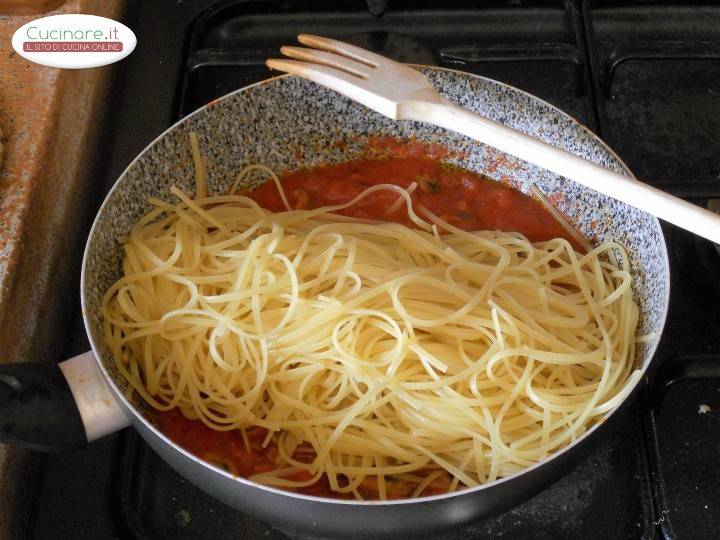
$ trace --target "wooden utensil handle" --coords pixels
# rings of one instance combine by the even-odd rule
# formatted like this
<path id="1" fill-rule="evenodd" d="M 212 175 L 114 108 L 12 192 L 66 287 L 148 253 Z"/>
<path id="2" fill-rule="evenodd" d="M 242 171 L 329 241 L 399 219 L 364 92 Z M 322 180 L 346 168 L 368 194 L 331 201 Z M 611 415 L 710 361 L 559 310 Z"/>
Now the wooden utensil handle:
<path id="1" fill-rule="evenodd" d="M 637 180 L 617 173 L 549 144 L 489 119 L 483 117 L 444 100 L 436 101 L 416 101 L 403 103 L 399 111 L 399 118 L 427 122 L 465 135 L 548 170 L 656 216 L 714 242 L 720 243 L 720 216 L 705 209 L 671 195 Z"/>

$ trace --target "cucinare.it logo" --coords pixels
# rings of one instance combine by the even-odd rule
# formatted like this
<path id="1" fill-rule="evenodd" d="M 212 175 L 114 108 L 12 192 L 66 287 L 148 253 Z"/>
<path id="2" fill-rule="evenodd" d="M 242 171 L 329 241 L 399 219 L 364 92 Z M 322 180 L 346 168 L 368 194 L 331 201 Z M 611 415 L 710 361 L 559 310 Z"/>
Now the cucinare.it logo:
<path id="1" fill-rule="evenodd" d="M 12 46 L 19 55 L 33 62 L 52 67 L 77 69 L 101 66 L 113 63 L 126 57 L 133 51 L 136 45 L 136 37 L 128 27 L 114 20 L 92 15 L 66 14 L 46 17 L 29 22 L 18 29 L 13 35 Z"/>

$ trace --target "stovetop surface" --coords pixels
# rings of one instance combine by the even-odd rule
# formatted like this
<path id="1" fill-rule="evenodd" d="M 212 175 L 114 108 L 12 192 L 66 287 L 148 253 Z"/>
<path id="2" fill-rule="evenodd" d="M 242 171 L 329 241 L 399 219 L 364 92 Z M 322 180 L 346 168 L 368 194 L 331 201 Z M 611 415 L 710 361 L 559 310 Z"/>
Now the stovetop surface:
<path id="1" fill-rule="evenodd" d="M 100 179 L 81 213 L 87 229 L 105 193 L 133 157 L 172 122 L 214 98 L 270 75 L 263 62 L 302 31 L 341 38 L 405 62 L 444 66 L 494 78 L 533 93 L 573 115 L 606 140 L 641 179 L 701 205 L 720 194 L 720 7 L 684 2 L 499 1 L 393 2 L 381 18 L 371 16 L 364 2 L 329 2 L 223 1 L 162 1 L 133 4 L 128 24 L 138 34 L 138 49 L 121 65 L 109 105 L 113 117 L 95 177 Z M 720 533 L 720 469 L 717 465 L 720 432 L 720 256 L 712 245 L 671 226 L 664 225 L 671 263 L 671 306 L 661 346 L 642 396 L 580 465 L 534 498 L 498 516 L 430 538 L 717 538 Z M 128 429 L 77 452 L 46 457 L 34 506 L 33 538 L 286 538 L 283 533 L 217 502 L 181 478 L 149 449 L 135 433 Z M 64 358 L 89 349 L 77 304 L 74 331 L 58 348 Z"/>

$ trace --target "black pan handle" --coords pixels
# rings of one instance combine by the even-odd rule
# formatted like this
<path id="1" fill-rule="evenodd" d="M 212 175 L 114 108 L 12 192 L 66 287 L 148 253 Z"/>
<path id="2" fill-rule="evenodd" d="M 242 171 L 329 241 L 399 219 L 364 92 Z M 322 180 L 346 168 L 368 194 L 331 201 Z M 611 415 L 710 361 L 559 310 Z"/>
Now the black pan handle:
<path id="1" fill-rule="evenodd" d="M 18 363 L 0 364 L 0 443 L 11 443 L 40 451 L 55 451 L 82 448 L 89 442 L 126 427 L 130 422 L 129 416 L 114 396 L 92 352 L 92 350 L 58 364 L 46 363 Z"/>
<path id="2" fill-rule="evenodd" d="M 46 362 L 32 362 L 30 363 L 12 363 L 0 364 L 0 442 L 14 444 L 36 450 L 47 451 L 55 451 L 81 448 L 87 445 L 85 429 L 75 400 L 65 377 L 57 364 Z"/>

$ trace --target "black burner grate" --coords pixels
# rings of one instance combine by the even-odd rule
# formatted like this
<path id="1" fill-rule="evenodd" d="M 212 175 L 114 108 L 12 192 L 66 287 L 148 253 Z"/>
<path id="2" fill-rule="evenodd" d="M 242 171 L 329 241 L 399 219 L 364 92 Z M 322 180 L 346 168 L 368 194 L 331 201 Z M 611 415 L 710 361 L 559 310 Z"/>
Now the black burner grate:
<path id="1" fill-rule="evenodd" d="M 685 198 L 701 198 L 720 197 L 720 114 L 720 10 L 717 6 L 665 5 L 649 2 L 643 5 L 628 5 L 586 0 L 584 9 L 594 84 L 599 98 L 597 102 L 601 134 L 626 162 L 639 178 L 660 188 Z"/>
<path id="2" fill-rule="evenodd" d="M 551 102 L 593 127 L 595 123 L 589 89 L 590 83 L 584 62 L 583 41 L 579 30 L 581 22 L 571 2 L 546 2 L 544 7 L 498 7 L 508 2 L 484 2 L 486 9 L 478 9 L 474 2 L 454 2 L 453 10 L 443 6 L 443 2 L 424 2 L 425 8 L 396 9 L 377 19 L 370 15 L 364 2 L 344 3 L 342 11 L 327 10 L 328 4 L 309 4 L 304 9 L 284 3 L 235 2 L 201 16 L 194 27 L 186 68 L 186 77 L 179 101 L 179 114 L 184 115 L 213 99 L 245 85 L 267 78 L 269 73 L 264 64 L 266 58 L 279 55 L 279 46 L 295 43 L 297 34 L 302 32 L 329 35 L 365 47 L 403 62 L 436 65 L 458 69 L 493 78 L 521 88 Z"/>
<path id="3" fill-rule="evenodd" d="M 718 525 L 720 521 L 720 471 L 716 461 L 720 438 L 720 355 L 690 356 L 678 356 L 665 363 L 657 381 L 652 412 L 649 418 L 649 433 L 653 448 L 651 459 L 659 510 L 659 522 L 663 536 L 670 538 L 714 539 L 718 537 Z"/>

